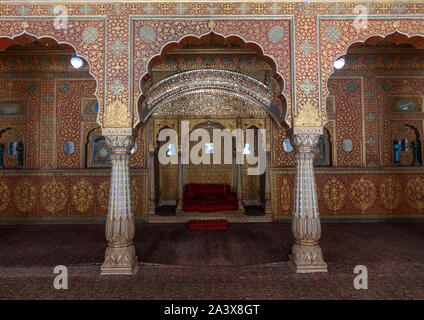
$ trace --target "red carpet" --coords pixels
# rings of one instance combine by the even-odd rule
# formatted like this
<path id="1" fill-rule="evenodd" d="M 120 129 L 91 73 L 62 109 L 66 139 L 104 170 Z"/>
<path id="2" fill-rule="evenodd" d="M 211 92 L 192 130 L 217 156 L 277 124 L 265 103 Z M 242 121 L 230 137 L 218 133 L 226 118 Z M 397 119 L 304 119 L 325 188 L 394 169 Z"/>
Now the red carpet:
<path id="1" fill-rule="evenodd" d="M 210 230 L 213 229 L 227 229 L 229 223 L 225 220 L 220 220 L 216 219 L 218 220 L 192 220 L 188 221 L 188 228 L 193 230 L 206 229 Z"/>

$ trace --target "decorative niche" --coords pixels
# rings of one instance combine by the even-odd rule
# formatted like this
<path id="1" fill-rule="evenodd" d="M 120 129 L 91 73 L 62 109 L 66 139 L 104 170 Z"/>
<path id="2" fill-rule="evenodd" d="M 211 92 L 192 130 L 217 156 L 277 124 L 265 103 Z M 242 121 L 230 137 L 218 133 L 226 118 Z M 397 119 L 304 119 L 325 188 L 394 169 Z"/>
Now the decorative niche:
<path id="1" fill-rule="evenodd" d="M 17 117 L 26 116 L 27 106 L 27 100 L 25 99 L 0 99 L 0 117 L 6 116 L 13 117 Z"/>
<path id="2" fill-rule="evenodd" d="M 92 168 L 111 167 L 111 162 L 110 155 L 111 153 L 109 148 L 107 145 L 105 137 L 102 135 L 100 126 L 96 128 L 89 131 L 86 138 L 85 149 L 85 168 Z"/>
<path id="3" fill-rule="evenodd" d="M 403 113 L 418 112 L 422 112 L 423 99 L 422 96 L 388 96 L 388 101 L 389 109 L 391 113 Z"/>
<path id="4" fill-rule="evenodd" d="M 91 98 L 84 97 L 82 98 L 81 99 L 81 115 L 84 116 L 97 116 L 99 105 L 97 99 L 95 98 L 89 97 Z"/>
<path id="5" fill-rule="evenodd" d="M 329 95 L 326 100 L 326 108 L 327 114 L 334 114 L 336 112 L 335 101 L 335 96 L 333 95 Z"/>
<path id="6" fill-rule="evenodd" d="M 319 166 L 328 167 L 332 166 L 332 146 L 330 134 L 328 130 L 329 129 L 324 128 L 323 133 L 319 138 L 318 144 L 316 146 L 314 150 L 314 166 Z"/>

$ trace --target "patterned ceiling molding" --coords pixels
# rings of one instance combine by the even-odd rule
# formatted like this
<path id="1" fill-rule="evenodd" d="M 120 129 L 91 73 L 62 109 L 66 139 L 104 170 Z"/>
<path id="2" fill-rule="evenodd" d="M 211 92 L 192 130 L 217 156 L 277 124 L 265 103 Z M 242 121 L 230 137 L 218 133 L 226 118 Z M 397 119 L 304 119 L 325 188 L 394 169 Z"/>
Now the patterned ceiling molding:
<path id="1" fill-rule="evenodd" d="M 147 107 L 141 110 L 141 116 L 143 123 L 156 109 L 165 104 L 179 99 L 185 96 L 195 94 L 214 93 L 223 94 L 239 98 L 255 105 L 263 109 L 268 113 L 280 124 L 280 115 L 271 107 L 272 99 L 272 93 L 270 88 L 257 80 L 246 75 L 226 70 L 208 69 L 201 69 L 199 70 L 192 70 L 174 75 L 159 82 L 150 88 L 146 100 Z"/>

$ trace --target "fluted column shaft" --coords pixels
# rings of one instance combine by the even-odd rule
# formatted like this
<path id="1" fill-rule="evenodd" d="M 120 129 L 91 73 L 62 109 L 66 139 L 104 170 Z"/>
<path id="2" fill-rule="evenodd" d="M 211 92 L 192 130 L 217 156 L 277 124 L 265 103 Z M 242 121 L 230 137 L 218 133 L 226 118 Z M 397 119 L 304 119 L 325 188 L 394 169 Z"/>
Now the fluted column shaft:
<path id="1" fill-rule="evenodd" d="M 267 164 L 266 162 L 265 181 L 265 213 L 268 214 L 272 214 L 271 200 L 270 183 L 270 154 L 269 150 L 266 154 L 266 158 Z"/>
<path id="2" fill-rule="evenodd" d="M 150 191 L 149 210 L 149 214 L 154 214 L 156 211 L 155 194 L 156 190 L 155 185 L 155 153 L 156 152 L 153 151 L 149 152 L 149 156 L 150 176 Z"/>
<path id="3" fill-rule="evenodd" d="M 291 228 L 295 241 L 290 259 L 297 272 L 301 273 L 316 272 L 327 272 L 327 265 L 323 260 L 321 248 L 319 247 L 318 242 L 321 236 L 321 227 L 318 206 L 315 180 L 313 163 L 314 153 L 314 147 L 318 143 L 319 133 L 303 133 L 299 134 L 295 134 L 293 140 L 296 151 L 295 156 L 296 166 L 294 206 Z"/>
<path id="4" fill-rule="evenodd" d="M 177 213 L 182 213 L 183 201 L 183 170 L 182 157 L 182 153 L 180 150 L 178 153 L 179 160 L 178 163 L 178 195 L 176 213 L 179 214 Z"/>
<path id="5" fill-rule="evenodd" d="M 105 254 L 105 260 L 101 268 L 101 275 L 114 274 L 135 274 L 138 269 L 138 264 L 133 241 L 135 230 L 135 223 L 131 205 L 131 195 L 129 169 L 130 151 L 133 145 L 134 141 L 132 136 L 106 136 L 106 141 L 111 151 L 112 172 L 111 177 L 108 215 L 106 221 L 106 227 L 105 234 L 108 241 L 108 247 Z"/>

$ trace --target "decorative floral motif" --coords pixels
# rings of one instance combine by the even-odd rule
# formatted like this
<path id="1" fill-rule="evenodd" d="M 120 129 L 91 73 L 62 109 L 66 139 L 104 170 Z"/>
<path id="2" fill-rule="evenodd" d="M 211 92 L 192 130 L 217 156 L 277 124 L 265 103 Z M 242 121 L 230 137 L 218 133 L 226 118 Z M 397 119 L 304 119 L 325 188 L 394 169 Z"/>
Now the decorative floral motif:
<path id="1" fill-rule="evenodd" d="M 398 14 L 404 14 L 407 9 L 405 5 L 403 3 L 399 2 L 400 3 L 394 3 L 393 6 L 393 11 Z"/>
<path id="2" fill-rule="evenodd" d="M 327 182 L 323 188 L 323 199 L 324 203 L 327 208 L 335 213 L 341 209 L 345 206 L 346 189 L 343 183 L 339 179 L 333 178 Z"/>
<path id="3" fill-rule="evenodd" d="M 312 43 L 308 40 L 306 40 L 302 42 L 302 43 L 299 47 L 302 52 L 306 55 L 308 55 L 313 51 L 314 47 Z"/>
<path id="4" fill-rule="evenodd" d="M 27 93 L 32 94 L 35 92 L 36 92 L 37 88 L 37 85 L 34 83 L 30 83 L 32 84 L 28 85 L 27 90 L 26 89 Z"/>
<path id="5" fill-rule="evenodd" d="M 391 211 L 397 207 L 399 206 L 401 200 L 402 190 L 402 185 L 398 183 L 391 177 L 385 179 L 384 180 L 380 186 L 380 196 L 383 203 L 385 207 Z"/>
<path id="6" fill-rule="evenodd" d="M 139 203 L 139 189 L 137 186 L 136 180 L 134 179 L 132 179 L 131 184 L 131 206 L 133 213 L 137 211 Z"/>
<path id="7" fill-rule="evenodd" d="M 154 13 L 156 9 L 154 5 L 151 3 L 149 3 L 144 6 L 143 10 L 146 14 L 150 15 Z"/>
<path id="8" fill-rule="evenodd" d="M 118 79 L 117 79 L 113 81 L 113 82 L 110 86 L 110 90 L 116 95 L 118 95 L 123 91 L 125 87 L 123 83 Z"/>
<path id="9" fill-rule="evenodd" d="M 424 179 L 418 177 L 409 181 L 408 182 L 406 186 L 405 194 L 408 204 L 412 207 L 421 211 L 424 207 Z"/>
<path id="10" fill-rule="evenodd" d="M 85 212 L 91 207 L 94 196 L 94 189 L 92 185 L 86 178 L 83 178 L 78 181 L 78 183 L 72 186 L 71 193 L 72 193 L 71 198 L 71 202 L 74 207 L 80 212 Z"/>
<path id="11" fill-rule="evenodd" d="M 40 200 L 43 207 L 47 211 L 52 213 L 57 212 L 64 209 L 67 202 L 68 196 L 65 187 L 63 183 L 54 179 L 49 182 L 45 184 L 41 187 L 40 196 Z"/>
<path id="12" fill-rule="evenodd" d="M 388 91 L 390 88 L 390 86 L 387 82 L 383 81 L 380 83 L 380 85 L 383 91 Z"/>
<path id="13" fill-rule="evenodd" d="M 244 3 L 242 3 L 242 5 L 241 3 L 237 9 L 240 14 L 245 15 L 250 11 L 250 6 L 248 4 Z"/>
<path id="14" fill-rule="evenodd" d="M 110 182 L 108 181 L 106 181 L 102 183 L 97 191 L 98 198 L 98 202 L 100 206 L 103 210 L 108 210 L 109 200 L 110 186 Z"/>
<path id="15" fill-rule="evenodd" d="M 124 6 L 122 3 L 114 3 L 111 5 L 111 9 L 113 13 L 118 14 L 122 13 L 125 7 Z"/>
<path id="16" fill-rule="evenodd" d="M 25 179 L 16 185 L 13 192 L 14 200 L 14 204 L 18 211 L 22 213 L 26 213 L 30 212 L 33 208 L 36 198 L 36 188 L 29 180 Z"/>
<path id="17" fill-rule="evenodd" d="M 86 15 L 90 15 L 93 10 L 91 6 L 89 4 L 85 3 L 80 9 L 81 14 Z"/>
<path id="18" fill-rule="evenodd" d="M 352 81 L 348 83 L 347 86 L 347 90 L 351 92 L 353 92 L 357 90 L 358 86 L 357 82 Z"/>
<path id="19" fill-rule="evenodd" d="M 147 26 L 144 26 L 140 27 L 139 31 L 139 35 L 141 39 L 145 42 L 150 43 L 156 40 L 156 34 L 155 30 L 151 27 L 146 25 Z"/>
<path id="20" fill-rule="evenodd" d="M 332 13 L 337 15 L 342 13 L 344 9 L 344 8 L 342 4 L 338 2 L 339 3 L 335 3 L 331 8 Z"/>
<path id="21" fill-rule="evenodd" d="M 8 206 L 10 199 L 10 192 L 8 186 L 5 182 L 1 182 L 3 183 L 0 183 L 0 212 L 6 209 Z"/>
<path id="22" fill-rule="evenodd" d="M 370 180 L 365 178 L 361 178 L 356 180 L 351 184 L 350 189 L 350 199 L 354 207 L 362 211 L 362 213 L 373 205 L 376 199 L 376 189 L 374 183 Z"/>
<path id="23" fill-rule="evenodd" d="M 111 46 L 110 48 L 112 53 L 116 56 L 118 56 L 124 51 L 125 47 L 126 46 L 122 44 L 120 40 L 116 40 Z"/>
<path id="24" fill-rule="evenodd" d="M 175 5 L 175 11 L 177 14 L 182 15 L 186 12 L 187 8 L 185 4 L 183 3 L 177 3 L 179 4 Z"/>
<path id="25" fill-rule="evenodd" d="M 43 98 L 46 103 L 51 102 L 54 98 L 54 96 L 52 94 L 48 93 L 46 93 Z"/>
<path id="26" fill-rule="evenodd" d="M 208 14 L 213 15 L 219 10 L 219 8 L 215 6 L 215 4 L 211 2 L 209 2 L 205 9 Z"/>
<path id="27" fill-rule="evenodd" d="M 333 42 L 337 42 L 341 38 L 341 34 L 338 28 L 334 26 L 331 25 L 327 27 L 326 28 L 324 32 L 324 33 L 327 39 Z"/>
<path id="28" fill-rule="evenodd" d="M 30 10 L 26 5 L 22 5 L 18 7 L 17 6 L 16 10 L 19 15 L 24 16 L 28 15 L 28 14 Z"/>
<path id="29" fill-rule="evenodd" d="M 315 90 L 315 84 L 309 79 L 305 79 L 300 86 L 301 90 L 307 95 L 308 95 L 313 91 Z"/>
<path id="30" fill-rule="evenodd" d="M 275 43 L 280 41 L 284 36 L 285 32 L 284 33 L 284 28 L 278 25 L 276 25 L 270 29 L 267 35 L 269 40 L 270 41 Z"/>
<path id="31" fill-rule="evenodd" d="M 61 84 L 60 88 L 60 92 L 63 94 L 68 94 L 70 92 L 70 88 L 69 85 L 65 84 L 67 83 L 62 83 L 64 84 Z"/>
<path id="32" fill-rule="evenodd" d="M 274 2 L 275 3 L 272 3 L 269 7 L 270 12 L 275 15 L 276 14 L 278 14 L 281 10 L 282 9 L 280 5 L 279 4 Z"/>
<path id="33" fill-rule="evenodd" d="M 281 202 L 280 200 L 282 210 L 284 211 L 288 211 L 290 209 L 291 203 L 291 196 L 290 187 L 288 183 L 287 179 L 283 179 L 281 187 L 280 196 L 281 194 Z"/>
<path id="34" fill-rule="evenodd" d="M 86 28 L 82 34 L 82 39 L 86 44 L 90 44 L 94 42 L 98 37 L 99 33 L 99 31 L 96 27 L 92 26 L 90 26 Z"/>

